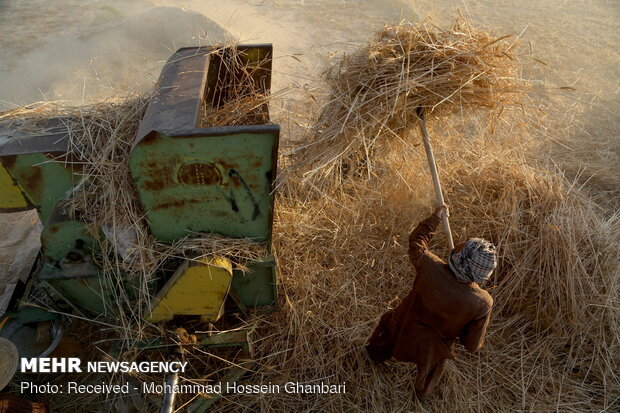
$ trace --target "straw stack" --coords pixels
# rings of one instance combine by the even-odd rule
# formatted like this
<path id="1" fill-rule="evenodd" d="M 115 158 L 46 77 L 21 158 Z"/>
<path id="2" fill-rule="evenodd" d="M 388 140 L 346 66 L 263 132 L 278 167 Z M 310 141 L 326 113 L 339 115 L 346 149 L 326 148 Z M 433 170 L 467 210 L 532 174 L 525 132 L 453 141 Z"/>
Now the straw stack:
<path id="1" fill-rule="evenodd" d="M 371 41 L 329 68 L 324 75 L 329 91 L 329 96 L 313 126 L 297 150 L 300 154 L 296 167 L 302 170 L 305 178 L 326 178 L 335 171 L 342 175 L 361 168 L 362 172 L 371 173 L 373 161 L 372 153 L 378 145 L 397 141 L 417 125 L 416 108 L 424 108 L 428 116 L 437 117 L 446 113 L 468 111 L 479 108 L 491 109 L 501 106 L 519 104 L 525 85 L 519 76 L 520 69 L 513 55 L 514 42 L 507 41 L 511 36 L 494 37 L 487 32 L 475 28 L 462 19 L 457 19 L 451 28 L 446 30 L 435 26 L 428 21 L 418 24 L 405 23 L 385 27 L 375 35 Z"/>
<path id="2" fill-rule="evenodd" d="M 484 348 L 472 356 L 459 347 L 456 360 L 450 363 L 435 395 L 421 405 L 415 398 L 413 386 L 415 366 L 395 362 L 379 368 L 369 361 L 362 346 L 384 311 L 397 305 L 409 291 L 416 274 L 407 257 L 407 233 L 431 212 L 431 184 L 424 170 L 425 160 L 423 149 L 402 143 L 378 151 L 374 174 L 369 179 L 350 179 L 319 197 L 308 198 L 309 185 L 293 180 L 283 189 L 276 210 L 275 244 L 279 258 L 283 296 L 281 312 L 265 320 L 258 349 L 262 362 L 248 383 L 346 383 L 347 394 L 275 394 L 235 396 L 215 410 L 288 412 L 293 411 L 461 411 L 465 412 L 548 411 L 578 412 L 603 411 L 614 403 L 620 391 L 619 361 L 620 315 L 616 306 L 620 299 L 620 216 L 598 206 L 583 189 L 577 188 L 558 171 L 535 165 L 531 158 L 545 146 L 523 136 L 510 147 L 500 146 L 505 130 L 496 130 L 493 136 L 468 141 L 455 132 L 440 142 L 437 151 L 445 162 L 447 199 L 453 208 L 452 220 L 456 242 L 475 236 L 491 239 L 499 248 L 499 266 L 487 287 L 495 299 L 495 306 Z M 446 253 L 444 235 L 436 234 L 431 249 L 444 258 Z"/>

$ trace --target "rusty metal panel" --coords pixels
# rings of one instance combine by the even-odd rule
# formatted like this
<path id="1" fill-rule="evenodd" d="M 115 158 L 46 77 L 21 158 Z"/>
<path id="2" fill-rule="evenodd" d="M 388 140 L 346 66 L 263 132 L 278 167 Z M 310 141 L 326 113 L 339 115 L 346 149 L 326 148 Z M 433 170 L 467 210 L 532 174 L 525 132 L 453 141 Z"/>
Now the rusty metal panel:
<path id="1" fill-rule="evenodd" d="M 254 308 L 262 312 L 274 311 L 277 307 L 276 264 L 273 255 L 262 260 L 248 264 L 250 271 L 246 272 L 239 270 L 234 270 L 231 288 L 237 295 L 238 298 L 245 307 Z"/>
<path id="2" fill-rule="evenodd" d="M 84 256 L 92 255 L 94 251 L 98 250 L 97 244 L 95 240 L 88 232 L 84 224 L 70 218 L 64 214 L 62 209 L 57 205 L 50 215 L 41 234 L 41 247 L 45 260 L 53 266 L 57 265 L 68 258 L 72 258 L 75 261 Z"/>
<path id="3" fill-rule="evenodd" d="M 250 238 L 261 241 L 270 240 L 273 214 L 273 182 L 275 178 L 279 128 L 275 125 L 199 129 L 185 136 L 169 136 L 154 132 L 148 135 L 133 150 L 130 161 L 131 172 L 147 215 L 151 231 L 157 239 L 168 242 L 199 232 L 210 232 L 238 238 Z"/>
<path id="4" fill-rule="evenodd" d="M 99 276 L 91 276 L 78 278 L 72 277 L 59 277 L 43 276 L 38 278 L 51 287 L 56 295 L 57 295 L 78 311 L 96 316 L 110 314 L 113 309 L 106 307 L 106 303 L 113 303 L 113 296 L 114 287 L 103 278 Z"/>
<path id="5" fill-rule="evenodd" d="M 65 162 L 67 158 L 68 134 L 65 124 L 66 120 L 59 118 L 53 118 L 41 121 L 37 128 L 37 133 L 31 132 L 24 128 L 18 120 L 0 123 L 0 162 L 4 170 L 9 174 L 14 185 L 10 186 L 3 184 L 0 189 L 3 193 L 0 197 L 12 197 L 13 201 L 0 204 L 0 212 L 37 208 L 42 222 L 46 220 L 57 201 L 65 196 L 72 187 L 79 182 L 80 177 L 75 174 L 71 165 Z M 23 199 L 19 208 L 11 208 L 10 204 L 14 203 L 15 192 L 18 188 Z"/>
<path id="6" fill-rule="evenodd" d="M 5 155 L 0 158 L 3 167 L 7 170 L 30 204 L 38 210 L 41 221 L 45 222 L 59 199 L 66 197 L 68 191 L 80 181 L 80 177 L 74 174 L 73 170 L 61 161 L 54 160 L 54 154 L 36 153 Z"/>

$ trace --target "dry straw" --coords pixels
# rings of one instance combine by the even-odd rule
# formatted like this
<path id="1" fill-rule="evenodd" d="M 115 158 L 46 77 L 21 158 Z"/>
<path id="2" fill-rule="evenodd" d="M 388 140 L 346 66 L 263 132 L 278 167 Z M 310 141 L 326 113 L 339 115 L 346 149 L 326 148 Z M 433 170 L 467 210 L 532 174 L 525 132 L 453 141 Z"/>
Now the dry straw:
<path id="1" fill-rule="evenodd" d="M 269 123 L 268 103 L 274 99 L 274 95 L 269 93 L 263 77 L 270 62 L 260 61 L 248 64 L 244 52 L 239 50 L 235 44 L 228 47 L 218 47 L 212 53 L 213 58 L 224 67 L 219 71 L 220 75 L 214 82 L 213 86 L 208 86 L 214 88 L 207 93 L 212 96 L 210 101 L 203 105 L 199 122 L 200 127 L 234 126 L 241 125 L 256 125 Z"/>
<path id="2" fill-rule="evenodd" d="M 326 73 L 331 93 L 305 139 L 285 162 L 300 174 L 291 174 L 282 184 L 276 212 L 276 241 L 284 299 L 281 311 L 274 317 L 266 318 L 259 343 L 260 365 L 250 382 L 284 385 L 288 382 L 346 384 L 346 394 L 285 394 L 239 395 L 216 407 L 218 411 L 450 411 L 483 412 L 530 411 L 604 411 L 617 407 L 620 382 L 617 372 L 620 362 L 620 279 L 620 215 L 596 203 L 587 190 L 567 181 L 560 171 L 535 162 L 546 143 L 524 132 L 524 126 L 537 122 L 508 110 L 490 124 L 471 112 L 474 107 L 514 106 L 526 90 L 509 55 L 512 45 L 463 23 L 445 31 L 426 25 L 389 26 L 370 43 Z M 390 362 L 387 368 L 377 368 L 367 359 L 363 345 L 383 311 L 395 307 L 409 290 L 415 275 L 406 257 L 408 231 L 430 212 L 432 189 L 423 151 L 410 141 L 411 130 L 417 123 L 410 116 L 419 105 L 444 116 L 437 152 L 447 189 L 447 200 L 453 207 L 453 226 L 458 241 L 474 235 L 491 239 L 500 249 L 500 263 L 489 288 L 497 303 L 484 349 L 473 356 L 458 350 L 457 360 L 450 364 L 435 396 L 422 404 L 415 399 L 413 385 L 415 366 Z M 417 76 L 426 88 L 412 89 L 411 49 L 431 60 L 417 59 L 427 77 Z M 436 235 L 432 250 L 445 254 L 443 235 Z M 435 76 L 442 61 L 456 64 L 440 76 Z M 404 48 L 410 38 L 419 48 Z"/>
<path id="3" fill-rule="evenodd" d="M 386 368 L 377 368 L 367 359 L 363 345 L 383 312 L 399 303 L 411 287 L 415 274 L 407 258 L 407 234 L 417 222 L 431 213 L 431 189 L 423 150 L 403 143 L 378 149 L 375 172 L 370 179 L 349 179 L 312 200 L 307 197 L 308 186 L 298 181 L 287 182 L 276 210 L 276 246 L 280 265 L 283 299 L 281 312 L 265 320 L 257 347 L 261 360 L 251 383 L 346 383 L 347 394 L 271 394 L 232 397 L 230 404 L 218 405 L 216 411 L 389 411 L 463 411 L 467 412 L 546 411 L 580 412 L 603 411 L 613 405 L 620 390 L 618 350 L 620 342 L 619 286 L 620 216 L 601 209 L 583 192 L 565 179 L 560 172 L 534 165 L 530 154 L 541 147 L 519 136 L 508 148 L 500 144 L 504 130 L 497 130 L 492 137 L 468 140 L 456 132 L 440 142 L 437 152 L 446 163 L 447 200 L 453 207 L 452 221 L 457 242 L 476 235 L 490 239 L 499 247 L 500 263 L 488 287 L 496 302 L 485 348 L 471 356 L 459 347 L 456 361 L 450 364 L 436 394 L 423 404 L 415 399 L 413 385 L 415 366 L 390 362 Z M 431 249 L 445 258 L 445 239 L 438 233 Z"/>
<path id="4" fill-rule="evenodd" d="M 418 24 L 405 23 L 385 27 L 375 35 L 371 41 L 329 68 L 324 75 L 329 89 L 329 97 L 306 137 L 296 150 L 301 153 L 296 166 L 304 171 L 305 178 L 326 178 L 336 170 L 342 173 L 359 168 L 368 173 L 372 170 L 372 153 L 376 145 L 401 139 L 403 134 L 417 125 L 416 108 L 424 108 L 429 116 L 436 117 L 447 112 L 463 111 L 481 107 L 491 109 L 500 106 L 518 104 L 524 89 L 513 54 L 515 43 L 507 41 L 511 36 L 494 37 L 485 31 L 477 29 L 462 19 L 457 19 L 450 29 L 441 29 L 428 21 Z"/>

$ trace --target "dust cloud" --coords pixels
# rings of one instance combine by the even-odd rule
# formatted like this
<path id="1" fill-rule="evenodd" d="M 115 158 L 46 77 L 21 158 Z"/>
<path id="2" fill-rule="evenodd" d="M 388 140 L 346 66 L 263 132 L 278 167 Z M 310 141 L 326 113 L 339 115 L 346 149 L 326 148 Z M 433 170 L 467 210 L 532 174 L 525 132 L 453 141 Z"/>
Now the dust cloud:
<path id="1" fill-rule="evenodd" d="M 0 3 L 0 21 L 2 36 L 0 43 L 0 52 L 3 57 L 0 63 L 0 99 L 6 108 L 10 103 L 21 105 L 40 100 L 64 100 L 77 104 L 116 95 L 125 91 L 144 91 L 150 87 L 159 74 L 163 62 L 176 48 L 204 43 L 208 39 L 215 42 L 227 40 L 231 36 L 219 25 L 202 14 L 178 7 L 137 5 L 111 2 L 36 1 Z"/>
<path id="2" fill-rule="evenodd" d="M 317 73 L 317 58 L 329 47 L 335 48 L 352 40 L 364 40 L 370 32 L 388 21 L 398 21 L 402 17 L 418 19 L 416 15 L 398 2 L 385 2 L 379 8 L 371 1 L 350 2 L 258 1 L 197 2 L 145 1 L 128 2 L 114 1 L 96 1 L 82 2 L 67 0 L 54 1 L 31 0 L 25 1 L 0 2 L 0 109 L 42 100 L 65 100 L 73 104 L 87 103 L 120 94 L 124 91 L 146 91 L 153 85 L 166 58 L 179 47 L 219 43 L 235 39 L 248 43 L 270 42 L 274 44 L 276 60 L 275 64 L 274 88 L 283 87 L 294 78 L 303 80 Z M 300 68 L 293 66 L 301 60 Z M 296 54 L 295 58 L 284 58 Z"/>

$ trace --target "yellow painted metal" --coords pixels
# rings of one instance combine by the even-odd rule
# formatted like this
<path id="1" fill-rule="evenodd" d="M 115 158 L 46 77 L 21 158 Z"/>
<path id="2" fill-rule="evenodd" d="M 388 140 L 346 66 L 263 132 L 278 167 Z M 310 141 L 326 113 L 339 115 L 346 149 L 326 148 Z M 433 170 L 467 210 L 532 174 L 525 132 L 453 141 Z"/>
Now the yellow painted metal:
<path id="1" fill-rule="evenodd" d="M 225 258 L 217 257 L 212 259 L 195 262 L 185 261 L 157 294 L 151 310 L 144 316 L 148 321 L 155 322 L 169 320 L 175 315 L 193 315 L 200 316 L 205 321 L 213 322 L 218 320 L 223 313 L 225 300 L 228 294 L 232 279 L 232 263 Z"/>
<path id="2" fill-rule="evenodd" d="M 18 186 L 14 182 L 7 170 L 2 166 L 0 164 L 0 209 L 10 210 L 13 209 L 17 210 L 22 209 L 27 209 L 29 205 Z"/>

